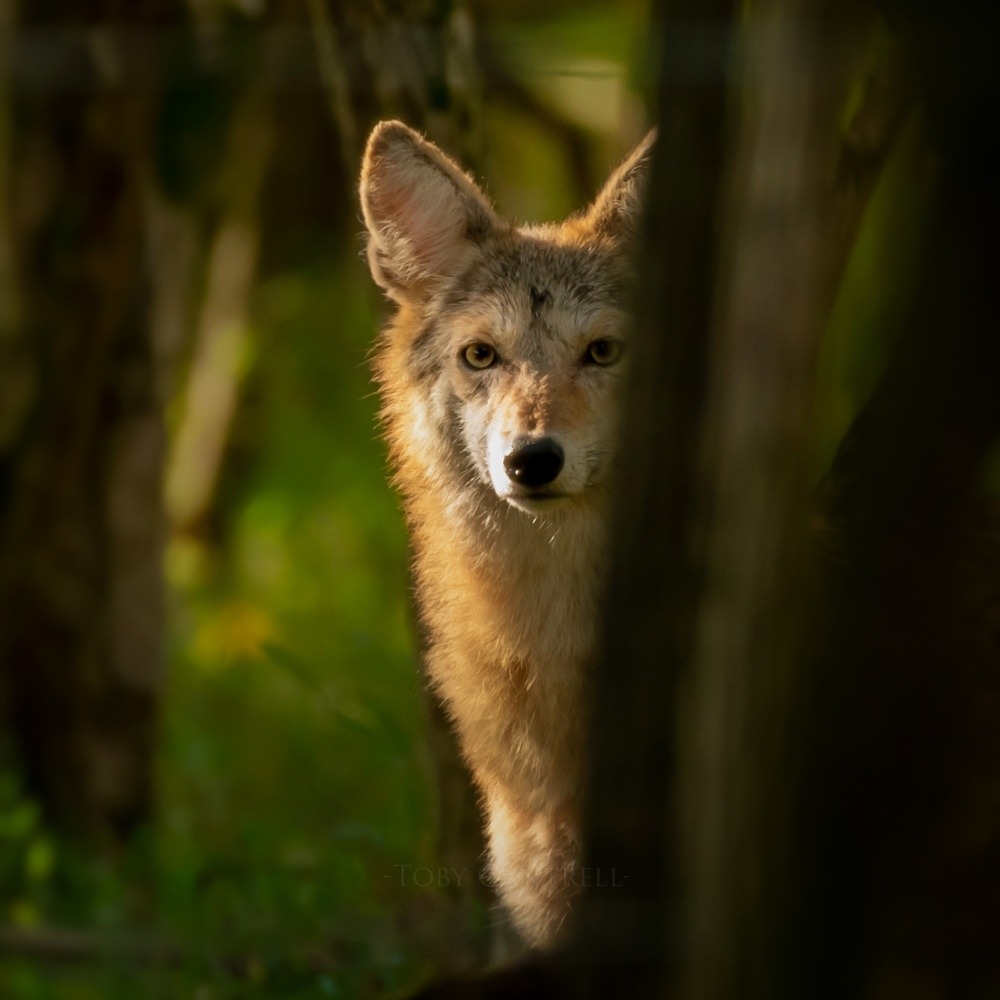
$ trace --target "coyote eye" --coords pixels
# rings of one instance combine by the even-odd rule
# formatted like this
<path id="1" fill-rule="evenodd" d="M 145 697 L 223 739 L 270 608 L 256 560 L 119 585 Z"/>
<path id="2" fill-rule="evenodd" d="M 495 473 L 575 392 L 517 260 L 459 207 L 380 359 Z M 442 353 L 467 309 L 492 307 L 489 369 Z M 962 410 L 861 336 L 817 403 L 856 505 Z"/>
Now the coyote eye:
<path id="1" fill-rule="evenodd" d="M 463 351 L 461 356 L 465 363 L 472 369 L 481 370 L 489 368 L 496 363 L 497 357 L 495 349 L 487 343 L 477 342 L 466 347 Z"/>
<path id="2" fill-rule="evenodd" d="M 585 363 L 603 366 L 609 366 L 620 358 L 622 351 L 621 341 L 611 338 L 599 338 L 588 345 L 584 358 Z"/>

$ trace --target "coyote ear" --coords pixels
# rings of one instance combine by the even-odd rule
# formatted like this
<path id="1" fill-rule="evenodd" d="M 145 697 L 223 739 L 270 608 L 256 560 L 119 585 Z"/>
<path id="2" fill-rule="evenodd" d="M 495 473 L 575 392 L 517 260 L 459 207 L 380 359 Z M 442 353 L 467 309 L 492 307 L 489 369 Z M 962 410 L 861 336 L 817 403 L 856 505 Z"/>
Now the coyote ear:
<path id="1" fill-rule="evenodd" d="M 656 133 L 655 129 L 650 131 L 632 153 L 615 169 L 586 213 L 586 218 L 595 233 L 620 240 L 630 240 L 636 233 Z"/>
<path id="2" fill-rule="evenodd" d="M 461 272 L 478 251 L 478 245 L 498 222 L 490 204 L 472 180 L 446 155 L 407 126 L 395 120 L 379 123 L 369 138 L 362 165 L 360 188 L 361 207 L 369 235 L 368 260 L 374 280 L 396 299 L 421 297 L 438 285 Z"/>

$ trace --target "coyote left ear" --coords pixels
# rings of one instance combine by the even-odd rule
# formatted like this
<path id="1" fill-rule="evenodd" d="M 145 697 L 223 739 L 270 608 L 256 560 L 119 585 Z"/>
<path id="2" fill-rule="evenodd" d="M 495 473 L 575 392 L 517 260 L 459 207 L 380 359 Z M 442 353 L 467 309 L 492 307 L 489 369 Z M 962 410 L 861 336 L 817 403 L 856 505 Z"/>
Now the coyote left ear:
<path id="1" fill-rule="evenodd" d="M 612 173 L 585 216 L 592 230 L 597 234 L 624 241 L 630 240 L 636 233 L 656 133 L 655 129 L 650 131 L 639 145 Z"/>
<path id="2" fill-rule="evenodd" d="M 401 122 L 391 121 L 379 123 L 370 136 L 363 160 L 360 189 L 361 207 L 369 234 L 368 259 L 373 278 L 396 300 L 419 299 L 457 276 L 471 261 L 488 235 L 500 224 L 489 203 L 472 179 L 440 150 Z"/>

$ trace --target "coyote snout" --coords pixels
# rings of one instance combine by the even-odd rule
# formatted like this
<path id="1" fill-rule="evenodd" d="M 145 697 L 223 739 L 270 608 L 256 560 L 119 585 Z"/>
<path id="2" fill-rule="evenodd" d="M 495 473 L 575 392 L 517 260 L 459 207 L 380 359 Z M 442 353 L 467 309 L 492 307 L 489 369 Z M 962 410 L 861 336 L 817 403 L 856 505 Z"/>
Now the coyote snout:
<path id="1" fill-rule="evenodd" d="M 511 449 L 503 458 L 503 465 L 509 480 L 529 490 L 537 490 L 541 487 L 547 486 L 557 479 L 563 467 L 565 459 L 564 450 L 557 440 L 551 437 L 543 437 L 538 439 L 524 438 L 516 439 Z"/>
<path id="2" fill-rule="evenodd" d="M 584 490 L 590 478 L 580 480 L 572 475 L 572 467 L 563 474 L 566 467 L 566 452 L 558 438 L 551 434 L 539 435 L 524 434 L 510 438 L 498 433 L 489 437 L 486 448 L 490 482 L 497 496 L 524 510 L 532 511 L 555 508 L 555 502 Z"/>
<path id="3" fill-rule="evenodd" d="M 557 506 L 556 502 L 566 498 L 565 485 L 560 479 L 565 463 L 565 450 L 554 436 L 517 436 L 507 443 L 500 434 L 490 440 L 488 447 L 491 483 L 498 497 L 507 499 L 512 505 L 528 512 L 537 512 Z"/>
<path id="4" fill-rule="evenodd" d="M 633 278 L 632 240 L 651 136 L 614 173 L 589 209 L 559 225 L 517 228 L 502 221 L 474 182 L 434 146 L 397 121 L 380 124 L 369 139 L 362 170 L 361 203 L 369 234 L 368 257 L 373 276 L 399 307 L 381 339 L 376 361 L 386 432 L 411 531 L 419 602 L 429 637 L 427 671 L 455 723 L 486 812 L 491 868 L 501 896 L 526 940 L 535 945 L 551 944 L 565 920 L 575 880 L 584 747 L 583 678 L 595 645 L 605 557 L 608 483 L 627 348 L 626 304 Z"/>

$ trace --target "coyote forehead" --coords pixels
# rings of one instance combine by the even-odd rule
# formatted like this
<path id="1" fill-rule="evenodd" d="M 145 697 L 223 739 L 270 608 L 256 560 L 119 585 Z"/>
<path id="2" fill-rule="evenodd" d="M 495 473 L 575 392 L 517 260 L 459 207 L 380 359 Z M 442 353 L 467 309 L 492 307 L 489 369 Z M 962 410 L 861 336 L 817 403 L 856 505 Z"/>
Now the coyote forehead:
<path id="1" fill-rule="evenodd" d="M 417 374 L 426 375 L 444 368 L 451 359 L 447 350 L 464 339 L 472 343 L 479 336 L 498 349 L 504 362 L 529 364 L 542 367 L 555 365 L 565 350 L 579 351 L 579 361 L 589 340 L 599 336 L 624 335 L 625 311 L 630 292 L 629 273 L 622 265 L 618 254 L 600 247 L 558 244 L 542 230 L 511 230 L 495 237 L 479 258 L 440 295 L 423 304 L 421 315 L 423 326 L 409 346 Z"/>
<path id="2" fill-rule="evenodd" d="M 518 228 L 502 221 L 472 179 L 433 145 L 397 121 L 379 124 L 368 141 L 360 190 L 372 275 L 398 307 L 381 337 L 375 363 L 396 481 L 404 497 L 414 556 L 418 603 L 428 632 L 427 672 L 452 717 L 486 812 L 491 864 L 500 894 L 524 937 L 532 944 L 550 944 L 566 917 L 577 857 L 584 732 L 583 680 L 595 641 L 605 548 L 608 486 L 627 348 L 627 308 L 633 277 L 631 248 L 652 136 L 617 169 L 589 208 L 561 224 Z"/>

